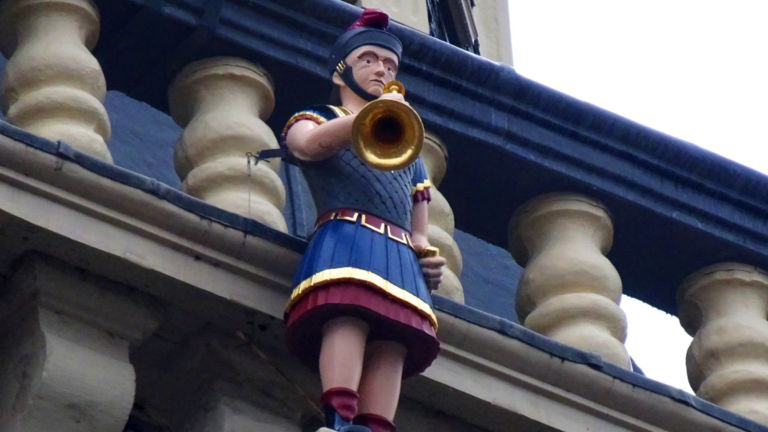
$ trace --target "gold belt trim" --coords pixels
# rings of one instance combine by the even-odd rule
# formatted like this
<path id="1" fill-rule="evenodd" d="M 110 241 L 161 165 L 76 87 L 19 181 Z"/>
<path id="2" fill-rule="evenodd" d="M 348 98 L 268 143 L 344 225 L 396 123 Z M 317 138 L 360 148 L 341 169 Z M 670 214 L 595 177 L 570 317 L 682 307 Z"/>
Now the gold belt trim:
<path id="1" fill-rule="evenodd" d="M 410 247 L 415 252 L 415 248 L 412 243 L 410 234 L 406 231 L 379 218 L 360 212 L 355 212 L 350 216 L 343 213 L 353 213 L 348 211 L 333 211 L 321 216 L 316 223 L 315 230 L 324 224 L 332 220 L 342 220 L 355 223 L 360 219 L 360 225 L 373 231 L 386 236 L 390 239 Z"/>
<path id="2" fill-rule="evenodd" d="M 313 289 L 319 286 L 334 282 L 345 280 L 352 280 L 362 282 L 381 291 L 387 295 L 395 299 L 410 305 L 427 318 L 435 331 L 439 328 L 436 316 L 431 308 L 424 300 L 388 281 L 384 278 L 370 271 L 352 267 L 344 267 L 324 270 L 315 274 L 301 282 L 293 291 L 286 307 L 286 312 L 301 298 Z"/>

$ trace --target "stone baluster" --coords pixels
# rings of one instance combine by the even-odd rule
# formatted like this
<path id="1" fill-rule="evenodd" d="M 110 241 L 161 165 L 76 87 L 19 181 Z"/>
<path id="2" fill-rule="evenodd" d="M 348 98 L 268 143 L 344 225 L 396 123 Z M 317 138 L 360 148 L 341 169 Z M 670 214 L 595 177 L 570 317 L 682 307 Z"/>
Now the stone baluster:
<path id="1" fill-rule="evenodd" d="M 77 269 L 43 256 L 26 256 L 0 296 L 0 309 L 13 312 L 0 318 L 0 430 L 9 432 L 38 431 L 79 432 L 83 431 L 122 432 L 133 406 L 135 391 L 135 371 L 129 360 L 129 346 L 137 345 L 155 330 L 161 317 L 160 312 L 148 298 L 126 287 L 82 273 Z"/>
<path id="2" fill-rule="evenodd" d="M 682 284 L 678 291 L 679 319 L 684 329 L 694 338 L 688 351 L 686 360 L 689 382 L 698 396 L 757 422 L 768 425 L 768 321 L 768 274 L 763 270 L 748 265 L 736 263 L 720 263 L 702 269 L 692 274 Z"/>
<path id="3" fill-rule="evenodd" d="M 520 320 L 528 328 L 564 344 L 600 354 L 604 360 L 625 368 L 630 368 L 630 359 L 624 344 L 627 331 L 627 318 L 619 306 L 622 290 L 621 280 L 615 268 L 604 255 L 611 249 L 613 235 L 613 225 L 608 212 L 602 204 L 585 196 L 567 193 L 556 193 L 535 198 L 517 210 L 510 224 L 509 243 L 513 257 L 525 270 L 518 284 L 516 309 Z"/>
<path id="4" fill-rule="evenodd" d="M 4 73 L 1 95 L 3 112 L 9 122 L 39 136 L 52 140 L 62 140 L 77 150 L 111 163 L 112 158 L 106 144 L 112 134 L 109 119 L 102 102 L 106 94 L 106 83 L 101 67 L 90 51 L 97 43 L 99 32 L 99 14 L 95 6 L 88 0 L 8 0 L 0 3 L 0 50 L 9 61 Z"/>
<path id="5" fill-rule="evenodd" d="M 464 304 L 464 292 L 459 277 L 462 271 L 462 256 L 459 248 L 453 238 L 455 223 L 453 211 L 445 198 L 437 189 L 445 174 L 447 167 L 447 149 L 440 139 L 433 134 L 427 132 L 421 156 L 432 184 L 430 192 L 432 200 L 429 206 L 429 225 L 428 237 L 430 244 L 439 248 L 442 256 L 446 258 L 446 266 L 444 270 L 443 280 L 439 289 L 434 293 L 451 299 L 460 303 Z"/>
<path id="6" fill-rule="evenodd" d="M 285 203 L 285 189 L 278 175 L 281 160 L 275 159 L 252 166 L 248 177 L 247 151 L 255 154 L 262 150 L 279 148 L 276 138 L 264 121 L 272 113 L 274 106 L 274 90 L 270 77 L 264 69 L 243 59 L 219 57 L 202 60 L 188 65 L 176 78 L 169 92 L 171 113 L 176 123 L 185 128 L 175 148 L 175 170 L 183 181 L 182 190 L 189 194 L 218 207 L 256 220 L 280 231 L 287 232 L 287 226 L 281 211 Z"/>

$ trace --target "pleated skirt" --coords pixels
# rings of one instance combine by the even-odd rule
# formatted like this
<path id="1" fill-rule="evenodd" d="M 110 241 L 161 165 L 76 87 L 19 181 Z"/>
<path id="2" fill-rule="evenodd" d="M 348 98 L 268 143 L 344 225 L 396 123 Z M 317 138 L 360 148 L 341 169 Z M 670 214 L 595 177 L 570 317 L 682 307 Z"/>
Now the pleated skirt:
<path id="1" fill-rule="evenodd" d="M 431 307 L 431 299 L 414 252 L 408 244 L 401 243 L 356 222 L 333 220 L 320 226 L 313 237 L 299 267 L 294 282 L 295 289 L 286 316 L 286 337 L 288 348 L 313 370 L 317 370 L 322 336 L 322 327 L 331 319 L 343 316 L 358 317 L 370 326 L 369 340 L 391 340 L 404 344 L 408 350 L 403 373 L 404 378 L 423 372 L 439 354 L 439 345 L 435 333 L 436 322 Z"/>

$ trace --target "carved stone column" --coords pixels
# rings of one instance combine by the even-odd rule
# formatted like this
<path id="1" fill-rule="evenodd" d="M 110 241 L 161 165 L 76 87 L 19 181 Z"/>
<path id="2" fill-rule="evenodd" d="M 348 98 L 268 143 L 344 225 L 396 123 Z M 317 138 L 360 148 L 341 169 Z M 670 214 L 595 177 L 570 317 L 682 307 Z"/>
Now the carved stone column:
<path id="1" fill-rule="evenodd" d="M 218 57 L 199 61 L 189 65 L 177 76 L 169 92 L 171 113 L 177 124 L 186 128 L 178 141 L 175 151 L 175 169 L 182 181 L 182 190 L 215 206 L 254 219 L 280 231 L 287 232 L 287 226 L 281 211 L 285 203 L 285 189 L 278 175 L 280 160 L 274 159 L 251 168 L 250 179 L 248 174 L 246 153 L 279 148 L 276 138 L 264 121 L 272 113 L 274 106 L 274 90 L 270 77 L 261 67 L 239 58 Z"/>
<path id="2" fill-rule="evenodd" d="M 510 225 L 509 238 L 512 255 L 525 270 L 518 284 L 516 309 L 520 320 L 528 328 L 562 343 L 584 350 L 598 353 L 607 361 L 625 368 L 630 368 L 630 359 L 624 344 L 627 331 L 626 316 L 619 306 L 622 290 L 622 284 L 616 269 L 604 255 L 611 249 L 613 234 L 613 225 L 608 212 L 602 204 L 585 196 L 567 193 L 556 193 L 535 198 L 517 210 Z"/>
<path id="3" fill-rule="evenodd" d="M 112 158 L 106 144 L 112 133 L 107 113 L 102 104 L 106 93 L 105 79 L 100 65 L 90 52 L 97 42 L 99 33 L 99 14 L 95 6 L 88 0 L 6 0 L 0 4 L 0 50 L 9 61 L 5 69 L 2 86 L 2 109 L 9 122 L 39 136 L 52 140 L 62 140 L 78 150 L 111 163 Z"/>
<path id="4" fill-rule="evenodd" d="M 462 271 L 462 256 L 459 248 L 453 238 L 455 223 L 453 211 L 445 198 L 437 189 L 445 174 L 447 167 L 447 150 L 442 142 L 433 134 L 427 132 L 421 156 L 433 187 L 430 192 L 432 200 L 429 206 L 429 230 L 428 234 L 430 244 L 439 248 L 442 256 L 446 258 L 446 266 L 441 286 L 435 293 L 451 299 L 460 303 L 464 304 L 464 290 L 459 278 Z"/>
<path id="5" fill-rule="evenodd" d="M 132 407 L 135 391 L 135 372 L 129 360 L 129 345 L 138 343 L 153 332 L 159 321 L 159 314 L 146 297 L 116 284 L 85 275 L 76 269 L 45 257 L 33 256 L 26 258 L 12 278 L 0 299 L 0 311 L 5 306 L 9 312 L 0 318 L 0 430 L 11 432 L 44 431 L 75 432 L 89 431 L 122 432 Z"/>
<path id="6" fill-rule="evenodd" d="M 682 326 L 694 339 L 688 351 L 686 361 L 689 381 L 698 396 L 760 423 L 768 425 L 768 321 L 768 274 L 763 270 L 748 265 L 736 263 L 721 263 L 696 271 L 684 281 L 677 294 L 680 307 L 679 318 Z"/>

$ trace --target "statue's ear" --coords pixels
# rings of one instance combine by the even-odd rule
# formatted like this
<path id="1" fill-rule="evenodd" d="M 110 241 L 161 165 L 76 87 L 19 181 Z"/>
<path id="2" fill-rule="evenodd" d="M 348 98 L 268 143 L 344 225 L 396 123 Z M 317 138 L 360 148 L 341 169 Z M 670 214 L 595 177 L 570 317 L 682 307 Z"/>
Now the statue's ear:
<path id="1" fill-rule="evenodd" d="M 332 81 L 335 85 L 340 86 L 340 87 L 345 85 L 339 74 L 336 72 L 334 72 L 332 76 Z"/>

